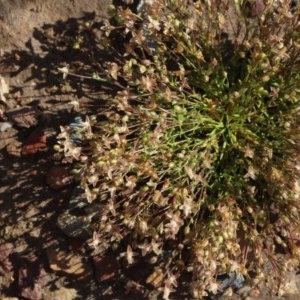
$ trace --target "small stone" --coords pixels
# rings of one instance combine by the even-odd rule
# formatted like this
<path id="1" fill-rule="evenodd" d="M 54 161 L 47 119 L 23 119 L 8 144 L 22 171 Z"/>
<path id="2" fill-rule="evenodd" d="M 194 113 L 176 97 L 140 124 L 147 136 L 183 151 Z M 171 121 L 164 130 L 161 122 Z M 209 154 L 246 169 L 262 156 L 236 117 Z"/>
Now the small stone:
<path id="1" fill-rule="evenodd" d="M 25 155 L 29 155 L 37 153 L 39 150 L 45 148 L 47 145 L 47 138 L 43 130 L 39 129 L 37 129 L 30 133 L 30 134 L 27 138 L 22 148 L 21 154 L 25 156 Z"/>
<path id="2" fill-rule="evenodd" d="M 87 279 L 92 273 L 92 268 L 82 257 L 71 252 L 69 253 L 61 250 L 57 250 L 53 248 L 48 248 L 46 251 L 49 264 L 50 268 L 54 271 L 60 272 L 69 275 L 73 276 L 80 280 L 83 279 Z"/>
<path id="3" fill-rule="evenodd" d="M 60 215 L 57 220 L 57 225 L 60 230 L 69 237 L 86 240 L 87 239 L 88 239 L 93 236 L 93 231 L 90 225 L 89 218 L 88 218 L 84 216 L 76 216 L 71 214 L 67 212 Z"/>
<path id="4" fill-rule="evenodd" d="M 24 298 L 30 300 L 39 300 L 43 299 L 42 293 L 43 285 L 46 284 L 46 273 L 41 263 L 38 258 L 33 256 L 34 257 L 26 257 L 21 260 L 21 266 L 18 273 L 18 279 L 19 295 Z"/>
<path id="5" fill-rule="evenodd" d="M 54 291 L 49 291 L 44 294 L 44 299 L 47 300 L 72 300 L 78 298 L 77 292 L 75 289 L 71 288 L 60 287 L 60 288 Z"/>
<path id="6" fill-rule="evenodd" d="M 16 140 L 11 143 L 7 145 L 6 150 L 9 155 L 15 157 L 21 157 L 22 147 L 22 143 Z"/>
<path id="7" fill-rule="evenodd" d="M 5 243 L 1 245 L 0 246 L 0 274 L 5 275 L 5 273 L 10 271 L 12 270 L 12 266 L 9 256 L 12 252 L 14 248 L 13 244 L 9 243 Z"/>
<path id="8" fill-rule="evenodd" d="M 227 273 L 221 284 L 222 289 L 224 290 L 230 287 L 233 287 L 238 289 L 242 287 L 245 281 L 245 279 L 243 275 L 239 273 L 232 272 L 228 274 Z"/>
<path id="9" fill-rule="evenodd" d="M 43 30 L 43 35 L 46 39 L 55 40 L 55 32 L 53 28 L 51 27 Z"/>
<path id="10" fill-rule="evenodd" d="M 52 166 L 47 173 L 46 182 L 51 188 L 55 190 L 59 190 L 67 186 L 71 183 L 72 179 L 72 177 L 68 171 L 64 166 Z"/>
<path id="11" fill-rule="evenodd" d="M 12 128 L 9 129 L 9 130 L 2 132 L 0 132 L 0 150 L 4 149 L 6 147 L 10 144 L 16 142 L 18 138 L 18 131 L 16 129 Z"/>
<path id="12" fill-rule="evenodd" d="M 266 6 L 263 1 L 264 0 L 256 0 L 252 1 L 248 0 L 246 1 L 245 2 L 245 13 L 247 17 L 254 18 L 259 16 L 263 13 L 266 8 Z"/>
<path id="13" fill-rule="evenodd" d="M 244 298 L 249 295 L 251 291 L 253 288 L 253 287 L 246 285 L 244 285 L 244 286 L 237 290 L 237 294 Z"/>
<path id="14" fill-rule="evenodd" d="M 20 128 L 29 128 L 38 124 L 38 120 L 41 114 L 41 112 L 38 108 L 29 106 L 24 106 L 24 107 L 13 109 L 6 112 L 6 114 L 9 120 L 16 126 Z"/>
<path id="15" fill-rule="evenodd" d="M 0 131 L 3 132 L 7 130 L 12 127 L 12 124 L 9 122 L 0 122 Z"/>
<path id="16" fill-rule="evenodd" d="M 98 255 L 94 256 L 93 259 L 95 272 L 97 281 L 101 283 L 101 282 L 118 280 L 119 276 L 119 266 L 116 258 L 115 255 L 111 254 L 107 254 L 106 256 Z"/>
<path id="17" fill-rule="evenodd" d="M 39 284 L 35 283 L 33 285 L 27 286 L 21 289 L 20 296 L 21 296 L 26 299 L 31 300 L 40 300 L 43 298 L 42 293 L 42 288 Z M 19 275 L 20 277 L 20 274 Z"/>

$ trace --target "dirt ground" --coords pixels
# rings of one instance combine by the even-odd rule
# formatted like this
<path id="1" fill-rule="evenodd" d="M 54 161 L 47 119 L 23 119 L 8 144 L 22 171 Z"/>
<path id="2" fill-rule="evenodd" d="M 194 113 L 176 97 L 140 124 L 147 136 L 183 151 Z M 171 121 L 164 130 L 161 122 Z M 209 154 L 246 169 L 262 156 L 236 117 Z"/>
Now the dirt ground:
<path id="1" fill-rule="evenodd" d="M 21 123 L 12 122 L 13 127 L 0 133 L 0 174 L 0 208 L 1 212 L 0 225 L 0 299 L 113 299 L 109 295 L 112 288 L 112 283 L 98 284 L 93 271 L 93 263 L 80 242 L 65 235 L 56 225 L 57 218 L 69 199 L 75 184 L 57 186 L 49 183 L 48 171 L 60 164 L 52 159 L 55 136 L 59 131 L 59 126 L 68 124 L 75 114 L 73 100 L 76 99 L 86 105 L 91 101 L 84 93 L 81 83 L 76 82 L 74 86 L 61 84 L 61 75 L 55 70 L 67 63 L 68 56 L 65 52 L 57 50 L 55 36 L 63 32 L 75 30 L 84 22 L 99 22 L 105 18 L 109 1 L 88 1 L 74 0 L 66 1 L 54 0 L 46 1 L 24 0 L 0 0 L 0 74 L 9 86 L 9 93 L 6 97 L 6 103 L 2 102 L 0 108 L 1 122 L 9 121 L 6 114 L 9 111 L 26 107 L 37 109 L 38 115 L 28 116 L 27 112 L 21 111 Z M 62 181 L 63 176 L 55 174 L 53 180 Z M 93 97 L 101 98 L 101 91 L 92 93 Z M 88 110 L 87 106 L 79 108 L 83 110 Z"/>
<path id="2" fill-rule="evenodd" d="M 5 95 L 5 100 L 1 95 L 0 114 L 0 259 L 0 299 L 54 299 L 58 300 L 85 299 L 160 299 L 158 291 L 152 286 L 145 287 L 138 283 L 149 275 L 146 265 L 135 265 L 131 270 L 123 270 L 117 263 L 112 252 L 103 257 L 92 252 L 84 241 L 58 228 L 57 221 L 63 211 L 67 208 L 76 184 L 69 177 L 69 169 L 54 159 L 53 147 L 61 126 L 69 125 L 76 116 L 88 114 L 92 110 L 94 114 L 98 102 L 108 97 L 110 92 L 99 85 L 77 79 L 66 83 L 57 69 L 65 66 L 72 61 L 71 65 L 84 71 L 89 58 L 86 54 L 64 47 L 70 41 L 63 38 L 67 36 L 75 38 L 72 42 L 76 43 L 76 32 L 83 26 L 92 26 L 96 29 L 107 16 L 107 9 L 110 4 L 110 0 L 71 0 L 67 1 L 55 0 L 0 0 L 0 76 L 0 89 L 4 81 L 9 87 L 9 93 Z M 253 289 L 249 282 L 240 293 L 227 296 L 223 295 L 219 299 L 300 299 L 300 281 L 295 271 L 287 275 L 283 296 L 278 295 L 279 283 L 265 283 L 263 290 Z M 170 299 L 189 299 L 184 280 L 180 285 L 180 292 Z M 12 128 L 6 128 L 7 124 L 11 124 Z M 96 34 L 92 44 L 96 42 Z"/>

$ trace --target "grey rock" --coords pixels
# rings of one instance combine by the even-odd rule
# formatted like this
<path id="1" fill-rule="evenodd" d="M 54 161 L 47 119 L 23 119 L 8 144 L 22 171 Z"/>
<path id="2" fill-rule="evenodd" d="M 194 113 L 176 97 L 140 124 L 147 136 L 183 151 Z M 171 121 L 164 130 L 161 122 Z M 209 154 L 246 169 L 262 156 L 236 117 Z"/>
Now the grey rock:
<path id="1" fill-rule="evenodd" d="M 85 240 L 92 237 L 93 233 L 93 231 L 90 225 L 90 220 L 88 217 L 82 216 L 77 216 L 73 215 L 68 211 L 59 216 L 57 220 L 57 225 L 60 230 L 69 237 L 82 239 Z"/>
<path id="2" fill-rule="evenodd" d="M 76 186 L 72 194 L 71 198 L 69 202 L 68 209 L 58 217 L 57 221 L 57 225 L 60 230 L 70 237 L 84 239 L 90 239 L 93 235 L 92 223 L 93 223 L 101 213 L 102 204 L 96 203 L 89 203 L 86 196 L 85 192 L 80 186 Z"/>
<path id="3" fill-rule="evenodd" d="M 221 286 L 223 290 L 227 289 L 228 287 L 232 287 L 238 289 L 242 287 L 245 281 L 245 279 L 243 275 L 239 273 L 232 272 L 232 273 L 227 274 L 226 278 L 223 280 Z"/>

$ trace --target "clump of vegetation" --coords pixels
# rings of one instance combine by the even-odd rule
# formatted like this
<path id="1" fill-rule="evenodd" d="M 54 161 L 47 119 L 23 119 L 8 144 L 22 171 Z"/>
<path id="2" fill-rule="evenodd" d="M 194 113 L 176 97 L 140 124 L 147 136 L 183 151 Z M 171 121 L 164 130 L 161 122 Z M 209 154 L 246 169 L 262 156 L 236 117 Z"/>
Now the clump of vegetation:
<path id="1" fill-rule="evenodd" d="M 113 8 L 111 21 L 105 21 L 99 43 L 113 53 L 122 40 L 125 46 L 118 49 L 119 54 L 105 64 L 105 73 L 93 75 L 95 79 L 118 84 L 118 94 L 106 101 L 102 112 L 84 122 L 81 131 L 84 146 L 74 145 L 65 130 L 60 136 L 60 143 L 68 160 L 76 160 L 75 171 L 90 201 L 99 201 L 103 206 L 97 234 L 108 244 L 126 242 L 128 265 L 150 254 L 155 267 L 161 270 L 162 278 L 160 286 L 165 300 L 176 287 L 176 282 L 184 270 L 192 274 L 190 290 L 194 298 L 201 298 L 209 292 L 217 292 L 221 287 L 216 278 L 218 274 L 235 272 L 247 275 L 250 271 L 258 278 L 263 278 L 266 259 L 274 260 L 277 245 L 291 252 L 293 259 L 298 259 L 299 250 L 289 235 L 290 230 L 297 228 L 299 217 L 299 194 L 297 160 L 299 151 L 300 43 L 299 9 L 291 10 L 286 0 L 264 7 L 260 15 L 248 20 L 245 11 L 250 8 L 237 1 L 206 1 L 163 0 L 159 1 L 145 1 L 146 5 L 136 14 L 127 8 Z M 284 271 L 286 264 L 280 264 L 280 270 Z"/>

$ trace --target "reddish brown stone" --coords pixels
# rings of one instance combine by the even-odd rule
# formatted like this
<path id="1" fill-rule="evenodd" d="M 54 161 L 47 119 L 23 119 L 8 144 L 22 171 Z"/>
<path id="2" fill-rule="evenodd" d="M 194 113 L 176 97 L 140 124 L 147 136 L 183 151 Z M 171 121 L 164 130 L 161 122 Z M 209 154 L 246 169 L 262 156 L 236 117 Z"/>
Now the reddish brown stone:
<path id="1" fill-rule="evenodd" d="M 43 130 L 39 129 L 32 131 L 31 133 L 26 140 L 22 148 L 22 155 L 28 155 L 37 153 L 39 150 L 45 148 L 47 145 L 47 138 Z"/>
<path id="2" fill-rule="evenodd" d="M 95 270 L 96 278 L 98 282 L 111 281 L 118 280 L 119 276 L 119 266 L 116 258 L 113 254 L 109 254 L 105 256 L 97 255 L 93 257 L 94 264 Z"/>
<path id="3" fill-rule="evenodd" d="M 52 189 L 57 190 L 61 189 L 65 187 L 69 184 L 71 183 L 72 177 L 69 173 L 65 167 L 61 166 L 53 166 L 55 167 L 51 167 L 47 173 L 46 183 L 47 181 L 47 183 Z"/>

